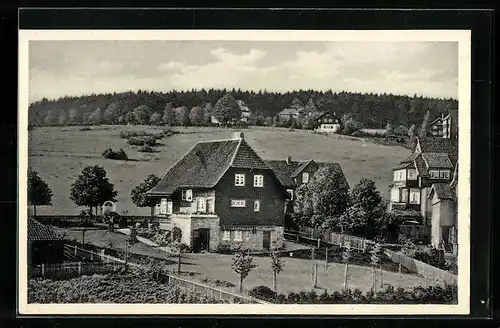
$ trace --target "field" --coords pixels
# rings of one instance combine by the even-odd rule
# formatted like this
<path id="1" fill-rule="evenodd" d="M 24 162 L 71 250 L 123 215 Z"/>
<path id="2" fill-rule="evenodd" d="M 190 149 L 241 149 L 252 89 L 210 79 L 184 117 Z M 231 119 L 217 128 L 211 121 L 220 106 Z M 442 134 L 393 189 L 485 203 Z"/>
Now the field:
<path id="1" fill-rule="evenodd" d="M 234 132 L 230 129 L 205 127 L 201 128 L 177 128 L 181 133 L 161 140 L 160 153 L 144 154 L 137 151 L 137 147 L 130 146 L 119 136 L 121 131 L 142 130 L 160 131 L 161 128 L 134 126 L 97 126 L 86 132 L 80 127 L 43 127 L 29 131 L 28 146 L 28 165 L 39 172 L 41 177 L 47 182 L 53 191 L 52 206 L 40 206 L 36 212 L 40 214 L 78 214 L 80 210 L 69 198 L 70 186 L 84 167 L 88 165 L 99 165 L 105 168 L 111 181 L 118 192 L 117 212 L 121 213 L 125 210 L 134 215 L 149 215 L 149 209 L 135 207 L 130 198 L 130 190 L 143 180 L 148 174 L 163 175 L 167 169 L 198 141 L 230 138 Z M 388 194 L 388 185 L 392 177 L 391 168 L 408 155 L 410 150 L 400 147 L 378 145 L 362 139 L 335 135 L 327 136 L 301 130 L 291 131 L 286 129 L 266 128 L 242 129 L 249 144 L 265 159 L 284 159 L 289 156 L 296 160 L 313 159 L 319 161 L 332 161 L 340 164 L 352 188 L 362 177 L 374 180 L 379 190 L 384 196 Z M 106 160 L 100 156 L 106 148 L 124 149 L 130 159 L 129 161 Z"/>

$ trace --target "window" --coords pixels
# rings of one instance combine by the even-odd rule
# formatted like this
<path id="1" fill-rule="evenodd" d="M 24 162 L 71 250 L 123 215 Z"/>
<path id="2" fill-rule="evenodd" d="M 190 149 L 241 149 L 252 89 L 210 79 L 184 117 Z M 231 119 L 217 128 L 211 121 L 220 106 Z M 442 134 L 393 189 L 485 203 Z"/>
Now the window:
<path id="1" fill-rule="evenodd" d="M 408 201 L 408 190 L 406 189 L 402 189 L 401 200 L 401 202 L 407 203 Z"/>
<path id="2" fill-rule="evenodd" d="M 302 176 L 302 179 L 303 183 L 308 183 L 309 179 L 309 174 L 308 172 L 304 172 Z"/>
<path id="3" fill-rule="evenodd" d="M 410 192 L 410 198 L 409 203 L 412 204 L 420 204 L 420 190 L 416 189 L 411 189 Z"/>
<path id="4" fill-rule="evenodd" d="M 161 198 L 160 209 L 160 214 L 167 214 L 167 199 L 163 198 L 162 200 Z"/>
<path id="5" fill-rule="evenodd" d="M 231 239 L 230 236 L 231 238 L 230 230 L 227 230 L 223 231 L 223 240 L 229 241 Z"/>
<path id="6" fill-rule="evenodd" d="M 440 179 L 449 179 L 450 175 L 450 171 L 448 170 L 440 170 Z"/>
<path id="7" fill-rule="evenodd" d="M 333 123 L 333 119 L 331 118 L 329 118 L 328 121 L 329 123 Z"/>
<path id="8" fill-rule="evenodd" d="M 170 199 L 168 202 L 167 200 L 167 214 L 172 214 L 173 212 L 173 203 Z"/>
<path id="9" fill-rule="evenodd" d="M 260 202 L 259 200 L 255 200 L 254 203 L 254 211 L 256 212 L 260 211 Z"/>
<path id="10" fill-rule="evenodd" d="M 399 189 L 395 188 L 393 188 L 391 189 L 390 198 L 392 202 L 398 202 L 400 201 L 399 196 Z"/>
<path id="11" fill-rule="evenodd" d="M 292 189 L 287 189 L 287 192 L 289 196 L 288 195 L 289 199 L 289 200 L 293 200 L 294 193 L 293 195 L 294 190 Z"/>
<path id="12" fill-rule="evenodd" d="M 439 171 L 437 170 L 430 170 L 429 173 L 431 179 L 438 179 L 439 177 Z"/>
<path id="13" fill-rule="evenodd" d="M 244 186 L 245 184 L 245 175 L 243 174 L 235 174 L 235 186 Z"/>
<path id="14" fill-rule="evenodd" d="M 197 203 L 197 211 L 204 213 L 206 210 L 206 202 L 205 198 L 201 197 L 202 198 L 198 198 Z"/>
<path id="15" fill-rule="evenodd" d="M 416 180 L 417 178 L 417 173 L 416 169 L 408 169 L 408 173 L 407 171 L 408 176 L 408 180 Z"/>
<path id="16" fill-rule="evenodd" d="M 246 205 L 246 201 L 244 200 L 231 200 L 231 207 L 245 207 Z"/>
<path id="17" fill-rule="evenodd" d="M 254 175 L 254 187 L 263 187 L 263 179 L 264 181 L 263 175 Z"/>
<path id="18" fill-rule="evenodd" d="M 191 189 L 186 189 L 188 190 L 182 190 L 182 200 L 188 201 L 192 201 L 193 194 Z"/>
<path id="19" fill-rule="evenodd" d="M 240 241 L 244 240 L 242 238 L 242 231 L 236 230 L 235 232 L 235 236 L 234 240 L 236 241 Z"/>

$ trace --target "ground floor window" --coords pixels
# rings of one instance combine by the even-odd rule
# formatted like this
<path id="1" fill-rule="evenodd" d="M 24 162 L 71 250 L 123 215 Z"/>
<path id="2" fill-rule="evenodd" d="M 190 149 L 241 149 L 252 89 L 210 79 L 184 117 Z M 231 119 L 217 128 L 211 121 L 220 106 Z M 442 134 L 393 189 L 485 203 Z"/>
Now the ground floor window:
<path id="1" fill-rule="evenodd" d="M 223 240 L 228 241 L 230 240 L 230 232 L 229 230 L 225 230 L 224 232 L 223 230 Z"/>
<path id="2" fill-rule="evenodd" d="M 235 232 L 235 236 L 234 240 L 237 241 L 241 241 L 243 240 L 242 235 L 242 231 L 240 230 L 236 230 Z"/>
<path id="3" fill-rule="evenodd" d="M 410 192 L 410 204 L 420 204 L 420 190 L 416 189 L 411 189 Z"/>

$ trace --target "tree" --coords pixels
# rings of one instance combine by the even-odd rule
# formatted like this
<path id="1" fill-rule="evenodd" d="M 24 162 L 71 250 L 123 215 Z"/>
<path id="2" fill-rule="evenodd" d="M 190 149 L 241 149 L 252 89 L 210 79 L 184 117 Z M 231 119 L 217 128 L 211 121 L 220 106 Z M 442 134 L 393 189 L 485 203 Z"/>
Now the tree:
<path id="1" fill-rule="evenodd" d="M 428 127 L 430 116 L 430 111 L 427 111 L 424 117 L 421 125 L 419 131 L 418 135 L 420 138 L 424 138 L 427 136 L 428 130 L 429 127 Z"/>
<path id="2" fill-rule="evenodd" d="M 112 102 L 106 109 L 103 114 L 103 121 L 107 124 L 116 124 L 118 120 L 118 118 L 120 114 L 120 104 L 117 102 Z"/>
<path id="3" fill-rule="evenodd" d="M 296 190 L 296 199 L 294 205 L 294 211 L 293 218 L 295 223 L 300 226 L 304 225 L 319 228 L 333 228 L 340 215 L 345 211 L 348 204 L 348 190 L 343 175 L 333 166 L 325 166 L 318 169 L 307 184 L 303 184 Z"/>
<path id="4" fill-rule="evenodd" d="M 277 292 L 277 275 L 281 273 L 283 270 L 284 264 L 285 264 L 281 257 L 279 252 L 273 247 L 270 252 L 271 268 L 273 272 L 273 289 L 276 294 Z"/>
<path id="5" fill-rule="evenodd" d="M 82 116 L 80 112 L 75 108 L 70 108 L 68 115 L 68 120 L 71 125 L 77 124 L 82 122 Z"/>
<path id="6" fill-rule="evenodd" d="M 243 290 L 243 281 L 248 275 L 256 266 L 253 262 L 253 258 L 249 255 L 247 251 L 239 247 L 233 257 L 232 267 L 233 271 L 239 275 L 239 291 L 242 292 Z"/>
<path id="7" fill-rule="evenodd" d="M 178 107 L 174 110 L 176 118 L 177 124 L 178 122 L 180 126 L 188 126 L 190 122 L 189 119 L 189 112 L 187 107 L 185 106 L 180 106 L 182 107 Z"/>
<path id="8" fill-rule="evenodd" d="M 59 118 L 59 124 L 62 125 L 66 125 L 68 122 L 68 115 L 66 111 L 62 110 L 61 110 Z"/>
<path id="9" fill-rule="evenodd" d="M 203 124 L 204 118 L 204 114 L 203 110 L 200 106 L 196 106 L 192 108 L 189 114 L 189 121 L 190 121 L 192 125 L 198 126 Z"/>
<path id="10" fill-rule="evenodd" d="M 149 120 L 149 124 L 152 125 L 160 125 L 162 122 L 162 117 L 160 113 L 156 112 L 152 114 Z"/>
<path id="11" fill-rule="evenodd" d="M 136 119 L 135 115 L 133 111 L 130 111 L 125 114 L 125 116 L 124 121 L 128 124 L 136 124 Z"/>
<path id="12" fill-rule="evenodd" d="M 153 198 L 147 197 L 146 192 L 150 190 L 159 183 L 160 179 L 159 177 L 153 174 L 150 174 L 138 185 L 131 190 L 130 195 L 131 193 L 131 198 L 134 204 L 139 207 L 151 207 L 151 216 L 155 215 L 154 214 L 154 208 L 155 202 Z"/>
<path id="13" fill-rule="evenodd" d="M 387 135 L 391 135 L 395 132 L 394 131 L 392 124 L 389 122 L 388 121 L 385 128 L 386 134 Z"/>
<path id="14" fill-rule="evenodd" d="M 135 118 L 135 122 L 142 125 L 145 125 L 149 123 L 150 115 L 150 108 L 146 105 L 140 105 L 133 110 L 133 113 Z"/>
<path id="15" fill-rule="evenodd" d="M 218 100 L 213 109 L 213 113 L 220 123 L 225 124 L 235 121 L 241 117 L 241 113 L 240 108 L 233 96 L 226 94 Z"/>
<path id="16" fill-rule="evenodd" d="M 116 201 L 117 192 L 114 189 L 114 185 L 108 181 L 106 170 L 102 167 L 96 165 L 94 166 L 89 166 L 85 167 L 72 185 L 70 191 L 70 198 L 77 206 L 88 206 L 90 211 L 95 207 L 97 212 L 97 207 L 101 205 L 106 201 Z"/>
<path id="17" fill-rule="evenodd" d="M 51 201 L 52 197 L 52 192 L 47 183 L 42 180 L 39 176 L 37 172 L 29 169 L 28 174 L 28 200 L 29 204 L 33 205 L 34 217 L 36 217 L 36 206 L 48 205 L 52 205 Z"/>
<path id="18" fill-rule="evenodd" d="M 356 120 L 352 118 L 350 118 L 346 121 L 342 121 L 343 123 L 343 131 L 342 129 L 343 134 L 347 135 L 351 135 L 356 131 L 360 130 L 362 128 L 362 124 Z"/>
<path id="19" fill-rule="evenodd" d="M 348 275 L 349 263 L 351 256 L 351 247 L 350 242 L 347 242 L 344 248 L 343 255 L 342 253 L 342 258 L 345 264 L 344 281 L 344 290 L 347 290 L 348 288 Z"/>
<path id="20" fill-rule="evenodd" d="M 103 122 L 102 121 L 101 109 L 98 107 L 89 117 L 88 119 L 90 124 L 99 125 Z"/>
<path id="21" fill-rule="evenodd" d="M 204 106 L 203 111 L 203 125 L 207 126 L 211 124 L 211 118 L 213 109 L 211 103 L 208 103 Z"/>
<path id="22" fill-rule="evenodd" d="M 277 115 L 273 117 L 272 126 L 275 127 L 279 127 L 280 125 L 280 120 L 279 115 Z"/>
<path id="23" fill-rule="evenodd" d="M 47 126 L 49 126 L 53 124 L 54 122 L 54 116 L 52 112 L 52 111 L 48 110 L 46 115 L 43 121 L 43 124 Z"/>
<path id="24" fill-rule="evenodd" d="M 372 292 L 375 292 L 376 281 L 376 277 L 375 268 L 380 262 L 381 257 L 383 252 L 383 250 L 380 244 L 376 243 L 371 249 L 370 251 L 371 257 L 370 256 L 372 267 L 372 274 L 373 272 L 372 278 L 373 276 L 372 283 Z"/>
<path id="25" fill-rule="evenodd" d="M 162 120 L 164 124 L 170 126 L 174 126 L 176 121 L 173 103 L 172 102 L 168 102 L 165 106 L 163 114 Z"/>
<path id="26" fill-rule="evenodd" d="M 264 122 L 264 126 L 268 126 L 269 127 L 273 125 L 273 118 L 269 116 L 265 118 Z"/>

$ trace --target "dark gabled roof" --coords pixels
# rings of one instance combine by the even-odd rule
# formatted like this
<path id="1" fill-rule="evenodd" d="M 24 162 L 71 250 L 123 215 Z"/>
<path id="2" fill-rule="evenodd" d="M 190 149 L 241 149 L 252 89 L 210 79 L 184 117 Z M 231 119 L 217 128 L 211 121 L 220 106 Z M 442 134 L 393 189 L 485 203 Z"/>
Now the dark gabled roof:
<path id="1" fill-rule="evenodd" d="M 291 177 L 294 178 L 298 176 L 309 164 L 314 163 L 314 161 L 312 160 L 306 160 L 308 161 L 303 161 L 297 166 L 296 170 L 292 173 Z"/>
<path id="2" fill-rule="evenodd" d="M 442 115 L 438 117 L 429 124 L 432 125 L 439 121 L 442 121 L 443 119 L 443 115 Z"/>
<path id="3" fill-rule="evenodd" d="M 247 143 L 244 139 L 229 139 L 214 141 L 200 142 L 195 145 L 177 162 L 168 170 L 157 185 L 148 192 L 148 195 L 169 195 L 175 192 L 179 188 L 213 188 L 219 181 L 227 170 L 231 167 L 262 169 L 270 169 Z"/>
<path id="4" fill-rule="evenodd" d="M 28 241 L 53 241 L 62 240 L 62 237 L 58 234 L 51 228 L 33 219 L 28 219 Z"/>
<path id="5" fill-rule="evenodd" d="M 334 117 L 340 121 L 340 117 L 335 114 L 337 113 L 331 112 L 319 112 L 319 114 L 316 118 L 316 120 L 317 120 L 323 117 L 324 116 L 330 115 Z"/>
<path id="6" fill-rule="evenodd" d="M 301 162 L 295 161 L 290 161 L 290 163 L 287 163 L 286 160 L 265 160 L 265 163 L 271 168 L 282 185 L 286 187 L 294 187 L 295 185 L 292 176 Z"/>
<path id="7" fill-rule="evenodd" d="M 458 153 L 458 144 L 457 140 L 445 138 L 428 137 L 430 138 L 419 138 L 418 141 L 420 145 L 421 152 L 426 153 Z"/>
<path id="8" fill-rule="evenodd" d="M 426 152 L 428 153 L 422 153 L 422 157 L 428 169 L 431 168 L 453 168 L 453 165 L 450 159 L 448 154 L 444 153 L 430 153 Z"/>
<path id="9" fill-rule="evenodd" d="M 418 154 L 415 159 L 414 163 L 419 175 L 426 176 L 428 175 L 428 171 L 424 160 L 422 157 L 422 154 Z"/>
<path id="10" fill-rule="evenodd" d="M 431 190 L 429 194 L 429 198 L 433 193 L 433 191 L 435 192 L 438 199 L 454 199 L 454 194 L 452 188 L 450 188 L 450 184 L 448 183 L 435 183 L 431 186 Z"/>

